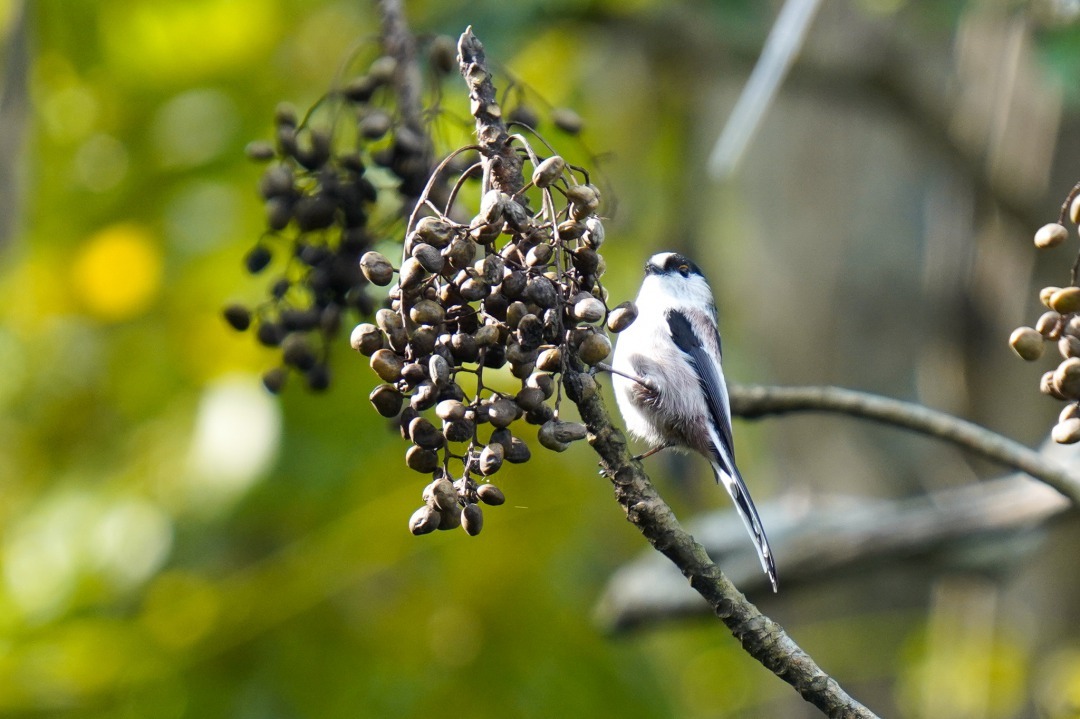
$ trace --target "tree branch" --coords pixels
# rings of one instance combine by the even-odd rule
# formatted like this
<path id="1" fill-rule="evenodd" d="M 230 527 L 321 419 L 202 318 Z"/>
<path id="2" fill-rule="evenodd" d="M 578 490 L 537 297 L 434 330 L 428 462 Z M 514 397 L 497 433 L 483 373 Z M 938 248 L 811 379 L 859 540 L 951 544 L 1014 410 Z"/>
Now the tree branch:
<path id="1" fill-rule="evenodd" d="M 460 37 L 458 45 L 460 71 L 468 86 L 471 104 L 471 111 L 476 123 L 476 131 L 492 187 L 513 195 L 524 186 L 522 171 L 522 160 L 512 148 L 506 126 L 502 118 L 502 111 L 497 101 L 496 90 L 491 80 L 491 75 L 486 66 L 486 59 L 482 44 L 469 27 Z"/>
<path id="2" fill-rule="evenodd" d="M 721 620 L 740 641 L 746 651 L 830 717 L 849 719 L 874 719 L 875 715 L 851 697 L 802 650 L 781 628 L 748 601 L 709 558 L 703 547 L 681 528 L 671 509 L 657 493 L 639 463 L 633 460 L 622 432 L 612 425 L 594 378 L 577 367 L 566 370 L 562 379 L 569 399 L 575 403 L 589 432 L 588 441 L 600 457 L 604 472 L 614 484 L 616 497 L 633 523 L 655 548 L 677 565 L 694 589 L 707 600 Z M 468 86 L 486 173 L 493 187 L 515 195 L 522 187 L 521 160 L 513 150 L 486 64 L 482 45 L 469 28 L 459 37 L 459 67 Z"/>
<path id="3" fill-rule="evenodd" d="M 1038 453 L 1010 439 L 975 424 L 920 405 L 843 388 L 822 386 L 790 387 L 731 385 L 730 390 L 732 413 L 750 420 L 768 415 L 802 411 L 833 412 L 898 426 L 945 440 L 994 461 L 1021 471 L 1049 485 L 1076 503 L 1080 504 L 1080 476 L 1057 464 L 1047 460 Z"/>
<path id="4" fill-rule="evenodd" d="M 1014 475 L 898 500 L 845 497 L 814 497 L 811 502 L 787 502 L 782 498 L 760 506 L 778 562 L 787 591 L 847 576 L 864 577 L 868 574 L 911 570 L 925 574 L 946 570 L 993 572 L 1027 557 L 1038 548 L 1041 527 L 1072 509 L 1070 501 L 1046 485 L 1033 482 L 1023 474 Z M 705 607 L 667 563 L 657 561 L 656 553 L 648 552 L 619 568 L 612 576 L 594 612 L 599 625 L 610 632 L 623 632 L 666 620 L 704 613 Z M 730 510 L 719 510 L 691 520 L 688 527 L 712 557 L 722 557 L 729 576 L 742 587 L 766 589 L 768 583 L 761 575 L 755 553 L 747 545 L 741 520 Z"/>
<path id="5" fill-rule="evenodd" d="M 396 60 L 393 83 L 397 101 L 397 108 L 405 125 L 422 136 L 427 136 L 423 131 L 423 105 L 421 95 L 421 75 L 416 58 L 415 39 L 410 31 L 404 15 L 402 0 L 378 0 L 378 8 L 381 21 L 382 44 L 384 53 Z"/>
<path id="6" fill-rule="evenodd" d="M 717 616 L 740 641 L 745 650 L 767 668 L 793 687 L 805 699 L 833 718 L 869 718 L 877 716 L 851 697 L 802 650 L 777 623 L 761 613 L 725 576 L 711 560 L 703 547 L 681 527 L 672 511 L 656 491 L 639 463 L 633 460 L 624 436 L 611 422 L 595 380 L 587 374 L 569 371 L 565 379 L 568 396 L 577 404 L 579 412 L 589 431 L 588 441 L 600 457 L 604 471 L 614 486 L 617 499 L 624 509 L 628 518 L 644 535 L 653 547 L 671 560 L 689 581 L 692 588 L 705 598 Z"/>

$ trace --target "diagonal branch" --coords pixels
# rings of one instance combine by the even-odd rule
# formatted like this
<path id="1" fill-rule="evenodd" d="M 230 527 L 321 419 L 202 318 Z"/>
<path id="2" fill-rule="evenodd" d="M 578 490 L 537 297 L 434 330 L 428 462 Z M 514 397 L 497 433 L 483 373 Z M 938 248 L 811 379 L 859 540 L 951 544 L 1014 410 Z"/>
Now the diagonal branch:
<path id="1" fill-rule="evenodd" d="M 588 441 L 600 457 L 604 471 L 614 486 L 617 499 L 626 512 L 628 520 L 639 529 L 654 548 L 669 558 L 690 582 L 691 587 L 704 597 L 718 617 L 740 641 L 747 652 L 830 717 L 867 719 L 877 716 L 850 696 L 795 643 L 778 624 L 763 614 L 731 583 L 694 538 L 681 527 L 673 512 L 656 491 L 639 463 L 632 458 L 625 437 L 611 422 L 595 380 L 590 375 L 569 371 L 565 379 L 568 395 L 576 404 L 589 432 Z"/>
<path id="2" fill-rule="evenodd" d="M 756 419 L 769 415 L 803 411 L 834 412 L 902 427 L 948 441 L 991 460 L 1024 472 L 1049 485 L 1076 503 L 1080 504 L 1080 477 L 1019 443 L 973 423 L 921 405 L 843 388 L 822 386 L 791 387 L 731 385 L 730 396 L 733 414 L 749 419 Z"/>
<path id="3" fill-rule="evenodd" d="M 615 489 L 616 497 L 630 520 L 656 549 L 672 560 L 751 655 L 830 717 L 849 719 L 875 719 L 875 715 L 851 697 L 800 648 L 777 623 L 765 616 L 739 592 L 708 557 L 703 547 L 680 526 L 672 511 L 652 486 L 640 463 L 632 459 L 624 436 L 611 422 L 595 379 L 578 368 L 568 368 L 562 379 L 568 398 L 576 404 L 589 433 L 588 437 Z M 486 173 L 494 187 L 513 195 L 524 185 L 520 159 L 514 152 L 506 132 L 481 44 L 469 28 L 461 35 L 458 46 L 460 71 L 468 86 Z"/>

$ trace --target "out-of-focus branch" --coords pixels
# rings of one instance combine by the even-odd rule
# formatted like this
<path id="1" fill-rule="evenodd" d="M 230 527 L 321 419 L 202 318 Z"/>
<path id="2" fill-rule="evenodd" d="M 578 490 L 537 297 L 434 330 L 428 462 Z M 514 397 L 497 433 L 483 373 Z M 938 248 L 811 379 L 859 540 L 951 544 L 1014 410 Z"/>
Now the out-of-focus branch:
<path id="1" fill-rule="evenodd" d="M 420 70 L 416 58 L 415 38 L 410 31 L 404 15 L 402 0 L 378 0 L 378 7 L 381 20 L 383 49 L 386 54 L 396 60 L 393 85 L 397 101 L 397 107 L 406 126 L 423 136 L 423 107 L 421 93 L 422 82 Z"/>
<path id="2" fill-rule="evenodd" d="M 867 572 L 888 571 L 909 567 L 920 572 L 932 572 L 946 568 L 993 572 L 1035 550 L 1042 526 L 1071 509 L 1070 502 L 1051 488 L 1019 474 L 897 501 L 847 497 L 795 502 L 780 500 L 760 505 L 786 591 L 843 576 L 864 576 Z M 670 567 L 649 552 L 620 568 L 610 580 L 596 610 L 596 621 L 608 631 L 623 632 L 669 619 L 705 613 L 706 608 Z M 729 509 L 696 518 L 689 528 L 713 558 L 721 559 L 731 579 L 746 588 L 768 588 L 751 547 L 747 546 L 741 520 Z"/>
<path id="3" fill-rule="evenodd" d="M 20 162 L 28 103 L 29 37 L 27 10 L 24 2 L 16 2 L 11 9 L 12 24 L 8 32 L 3 63 L 4 70 L 0 92 L 0 247 L 6 245 L 15 233 L 21 212 L 22 194 L 19 179 Z"/>
<path id="4" fill-rule="evenodd" d="M 740 641 L 748 653 L 796 689 L 802 697 L 831 717 L 875 717 L 873 713 L 850 696 L 803 651 L 778 624 L 763 614 L 747 600 L 710 559 L 704 547 L 681 527 L 673 512 L 656 491 L 639 463 L 632 458 L 625 437 L 611 422 L 596 382 L 589 375 L 571 371 L 566 378 L 567 395 L 576 403 L 589 432 L 588 441 L 600 457 L 604 471 L 614 486 L 617 499 L 625 510 L 628 520 L 640 530 L 653 547 L 673 562 L 690 584 L 709 604 L 717 616 Z"/>
<path id="5" fill-rule="evenodd" d="M 1046 483 L 1080 505 L 1080 476 L 1055 463 L 1047 460 L 1037 452 L 973 423 L 921 405 L 837 387 L 814 386 L 800 387 L 744 386 L 733 385 L 729 390 L 733 414 L 749 419 L 756 419 L 768 415 L 805 411 L 829 412 L 849 415 L 909 429 L 948 441 L 991 460 L 1021 471 Z"/>

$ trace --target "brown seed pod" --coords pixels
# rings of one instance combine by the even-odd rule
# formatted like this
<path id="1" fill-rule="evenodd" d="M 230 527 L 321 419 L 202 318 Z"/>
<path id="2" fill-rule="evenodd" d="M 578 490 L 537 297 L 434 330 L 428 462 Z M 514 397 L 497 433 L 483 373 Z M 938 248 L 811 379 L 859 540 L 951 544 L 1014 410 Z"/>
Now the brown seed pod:
<path id="1" fill-rule="evenodd" d="M 525 419 L 527 423 L 534 425 L 542 425 L 555 418 L 554 408 L 544 403 L 535 409 L 525 413 Z"/>
<path id="2" fill-rule="evenodd" d="M 1009 339 L 1010 346 L 1018 356 L 1027 361 L 1033 361 L 1042 356 L 1044 349 L 1044 338 L 1040 333 L 1029 327 L 1019 327 L 1012 332 Z"/>
<path id="3" fill-rule="evenodd" d="M 504 276 L 500 285 L 500 293 L 510 300 L 516 300 L 523 297 L 527 286 L 528 279 L 525 273 L 521 271 L 512 271 Z"/>
<path id="4" fill-rule="evenodd" d="M 1062 288 L 1055 286 L 1048 286 L 1041 289 L 1039 293 L 1039 297 L 1042 304 L 1048 308 L 1050 307 L 1050 299 L 1053 295 Z"/>
<path id="5" fill-rule="evenodd" d="M 410 401 L 410 406 L 419 411 L 423 411 L 434 406 L 438 400 L 439 392 L 435 384 L 429 380 L 423 380 L 417 384 L 413 395 Z"/>
<path id="6" fill-rule="evenodd" d="M 469 334 L 465 332 L 456 332 L 451 339 L 451 351 L 455 360 L 460 363 L 474 363 L 478 360 L 479 354 L 479 348 L 474 338 Z"/>
<path id="7" fill-rule="evenodd" d="M 1080 338 L 1067 334 L 1063 333 L 1058 342 L 1058 348 L 1059 352 L 1063 358 L 1080 357 Z"/>
<path id="8" fill-rule="evenodd" d="M 541 276 L 533 276 L 528 283 L 525 292 L 525 297 L 531 302 L 544 309 L 555 307 L 557 300 L 557 291 L 554 284 L 548 278 Z"/>
<path id="9" fill-rule="evenodd" d="M 604 227 L 600 219 L 594 216 L 590 216 L 585 219 L 584 223 L 586 230 L 583 240 L 590 248 L 597 249 L 602 245 L 605 239 L 605 232 Z"/>
<path id="10" fill-rule="evenodd" d="M 412 247 L 411 254 L 421 265 L 427 272 L 434 274 L 441 272 L 445 264 L 445 259 L 441 254 L 440 250 L 429 244 L 421 242 Z"/>
<path id="11" fill-rule="evenodd" d="M 1040 228 L 1036 233 L 1034 239 L 1035 246 L 1041 249 L 1050 248 L 1060 245 L 1068 239 L 1068 230 L 1062 225 L 1058 223 L 1049 223 Z"/>
<path id="12" fill-rule="evenodd" d="M 435 407 L 435 412 L 438 417 L 443 420 L 456 420 L 464 418 L 466 413 L 466 407 L 462 402 L 455 400 L 443 400 Z"/>
<path id="13" fill-rule="evenodd" d="M 505 503 L 505 496 L 499 488 L 492 484 L 488 483 L 479 486 L 476 491 L 477 496 L 480 501 L 491 506 L 498 506 Z"/>
<path id="14" fill-rule="evenodd" d="M 415 356 L 421 356 L 430 355 L 435 349 L 438 334 L 435 328 L 429 326 L 425 327 L 423 326 L 415 329 L 411 336 L 411 347 Z"/>
<path id="15" fill-rule="evenodd" d="M 1061 410 L 1059 414 L 1058 423 L 1063 422 L 1067 420 L 1076 418 L 1080 419 L 1080 405 L 1074 402 L 1069 404 Z"/>
<path id="16" fill-rule="evenodd" d="M 475 258 L 476 252 L 476 244 L 470 241 L 462 239 L 454 239 L 443 252 L 444 256 L 452 269 L 459 271 L 470 267 Z"/>
<path id="17" fill-rule="evenodd" d="M 529 227 L 531 220 L 531 215 L 524 205 L 515 200 L 511 200 L 504 208 L 503 212 L 504 220 L 508 228 L 514 232 L 521 233 L 525 232 Z"/>
<path id="18" fill-rule="evenodd" d="M 1060 314 L 1054 311 L 1049 311 L 1040 316 L 1034 328 L 1044 337 L 1052 340 L 1056 340 L 1060 334 L 1062 318 Z"/>
<path id="19" fill-rule="evenodd" d="M 538 439 L 541 445 L 550 450 L 558 452 L 562 452 L 569 448 L 570 444 L 567 442 L 559 439 L 556 435 L 557 420 L 551 420 L 542 424 L 538 432 Z"/>
<path id="20" fill-rule="evenodd" d="M 1080 441 L 1080 419 L 1071 418 L 1059 423 L 1054 426 L 1052 430 L 1052 437 L 1054 441 L 1060 444 L 1072 444 Z"/>
<path id="21" fill-rule="evenodd" d="M 537 349 L 543 341 L 543 334 L 544 330 L 542 320 L 534 314 L 527 314 L 517 322 L 516 333 L 517 340 L 523 351 L 527 352 L 531 352 Z"/>
<path id="22" fill-rule="evenodd" d="M 385 136 L 392 126 L 392 120 L 388 113 L 377 109 L 370 112 L 360 119 L 358 125 L 361 135 L 368 140 L 377 140 Z"/>
<path id="23" fill-rule="evenodd" d="M 589 365 L 594 365 L 604 360 L 610 355 L 612 348 L 610 340 L 603 334 L 596 332 L 584 338 L 579 346 L 577 351 L 578 355 L 582 361 Z"/>
<path id="24" fill-rule="evenodd" d="M 390 383 L 397 382 L 401 377 L 401 373 L 404 366 L 403 360 L 391 350 L 387 349 L 380 349 L 373 353 L 370 360 L 370 366 L 383 381 Z"/>
<path id="25" fill-rule="evenodd" d="M 1080 399 L 1080 358 L 1073 357 L 1063 360 L 1053 374 L 1053 384 L 1060 394 L 1069 399 Z"/>
<path id="26" fill-rule="evenodd" d="M 509 426 L 518 416 L 518 408 L 514 402 L 504 397 L 501 397 L 491 402 L 488 406 L 487 417 L 494 427 L 501 428 Z"/>
<path id="27" fill-rule="evenodd" d="M 427 505 L 439 511 L 449 511 L 457 508 L 459 495 L 452 482 L 445 476 L 435 480 L 425 487 L 423 494 L 423 498 Z"/>
<path id="28" fill-rule="evenodd" d="M 506 206 L 513 201 L 508 194 L 496 189 L 493 189 L 486 192 L 481 199 L 480 208 L 478 219 L 484 224 L 497 224 L 501 223 Z"/>
<path id="29" fill-rule="evenodd" d="M 430 357 L 427 364 L 428 370 L 428 375 L 435 384 L 443 385 L 448 382 L 450 378 L 450 367 L 445 358 L 440 355 L 435 354 Z"/>
<path id="30" fill-rule="evenodd" d="M 532 183 L 537 187 L 542 189 L 548 187 L 558 180 L 561 176 L 566 166 L 565 160 L 561 157 L 557 155 L 553 155 L 538 164 L 533 171 L 531 179 Z"/>
<path id="31" fill-rule="evenodd" d="M 545 401 L 544 392 L 537 387 L 524 387 L 515 397 L 515 401 L 522 410 L 527 411 L 535 409 Z"/>
<path id="32" fill-rule="evenodd" d="M 445 444 L 445 440 L 441 433 L 425 417 L 416 417 L 409 423 L 409 437 L 414 444 L 427 449 L 439 449 Z"/>
<path id="33" fill-rule="evenodd" d="M 468 277 L 459 285 L 459 291 L 464 300 L 471 302 L 475 302 L 483 299 L 490 293 L 490 286 L 483 281 L 480 277 Z"/>
<path id="34" fill-rule="evenodd" d="M 475 434 L 475 425 L 472 421 L 463 418 L 461 419 L 453 419 L 448 421 L 444 421 L 442 428 L 443 435 L 447 441 L 458 443 L 472 440 Z"/>
<path id="35" fill-rule="evenodd" d="M 402 290 L 409 290 L 416 289 L 424 280 L 429 274 L 415 257 L 409 257 L 403 262 L 399 272 L 399 285 Z"/>
<path id="36" fill-rule="evenodd" d="M 545 399 L 548 399 L 554 394 L 555 382 L 551 374 L 540 372 L 530 375 L 527 379 L 526 386 L 539 388 L 543 393 Z"/>
<path id="37" fill-rule="evenodd" d="M 551 259 L 553 252 L 552 246 L 545 243 L 536 245 L 529 250 L 526 255 L 526 264 L 530 267 L 543 267 L 548 265 Z"/>
<path id="38" fill-rule="evenodd" d="M 572 256 L 572 261 L 576 270 L 583 275 L 590 275 L 594 274 L 599 266 L 600 259 L 598 253 L 590 247 L 586 246 L 582 246 L 573 251 Z"/>
<path id="39" fill-rule="evenodd" d="M 502 444 L 493 442 L 487 445 L 480 454 L 479 464 L 479 468 L 482 475 L 487 476 L 493 475 L 501 468 L 505 454 L 505 449 Z"/>
<path id="40" fill-rule="evenodd" d="M 599 206 L 599 192 L 594 186 L 585 184 L 587 185 L 575 185 L 567 189 L 566 196 L 571 204 L 571 214 L 574 219 L 582 220 L 595 211 Z"/>
<path id="41" fill-rule="evenodd" d="M 460 512 L 461 525 L 466 532 L 471 536 L 476 536 L 481 532 L 483 525 L 483 513 L 480 507 L 474 503 L 468 503 Z"/>
<path id="42" fill-rule="evenodd" d="M 477 329 L 473 334 L 473 337 L 479 347 L 487 347 L 499 343 L 500 335 L 498 327 L 492 324 L 486 324 Z"/>
<path id="43" fill-rule="evenodd" d="M 382 417 L 392 418 L 398 415 L 401 410 L 402 403 L 404 398 L 401 392 L 392 384 L 383 384 L 375 388 L 369 395 L 369 400 Z"/>
<path id="44" fill-rule="evenodd" d="M 616 333 L 621 332 L 631 325 L 637 317 L 638 313 L 636 305 L 631 301 L 627 301 L 618 305 L 609 312 L 607 322 L 607 326 L 609 330 Z"/>
<path id="45" fill-rule="evenodd" d="M 1051 296 L 1049 304 L 1052 309 L 1062 314 L 1070 314 L 1080 310 L 1080 287 L 1071 286 L 1060 289 Z"/>
<path id="46" fill-rule="evenodd" d="M 562 365 L 562 352 L 560 347 L 554 347 L 542 351 L 538 356 L 536 362 L 536 367 L 542 370 L 552 372 L 557 372 L 561 371 Z"/>
<path id="47" fill-rule="evenodd" d="M 424 473 L 430 473 L 436 470 L 439 465 L 439 460 L 438 455 L 434 450 L 426 449 L 414 445 L 409 448 L 406 453 L 406 465 L 411 469 L 417 472 Z"/>
<path id="48" fill-rule="evenodd" d="M 580 238 L 585 232 L 586 228 L 584 223 L 571 219 L 563 222 L 558 225 L 557 232 L 560 239 L 564 241 L 568 241 Z"/>
<path id="49" fill-rule="evenodd" d="M 1057 388 L 1054 382 L 1055 371 L 1051 370 L 1044 373 L 1040 379 L 1040 392 L 1044 394 L 1055 398 L 1061 400 L 1067 399 Z"/>
<path id="50" fill-rule="evenodd" d="M 426 379 L 427 375 L 424 365 L 418 362 L 406 362 L 403 367 L 401 374 L 402 378 L 410 388 L 415 386 L 420 382 Z"/>
<path id="51" fill-rule="evenodd" d="M 441 517 L 440 522 L 439 529 L 447 531 L 455 529 L 461 526 L 461 519 L 460 506 L 456 505 L 451 509 L 445 510 L 440 512 Z"/>
<path id="52" fill-rule="evenodd" d="M 488 284 L 493 286 L 501 283 L 504 277 L 505 263 L 502 257 L 496 254 L 492 254 L 484 258 L 481 263 L 480 271 L 483 281 Z"/>
<path id="53" fill-rule="evenodd" d="M 606 310 L 603 302 L 591 296 L 575 303 L 573 307 L 573 315 L 577 320 L 588 323 L 592 323 L 597 322 L 604 317 Z"/>
<path id="54" fill-rule="evenodd" d="M 418 302 L 411 308 L 409 312 L 411 320 L 418 324 L 431 326 L 441 324 L 444 319 L 444 309 L 440 304 L 432 300 L 425 299 Z"/>
<path id="55" fill-rule="evenodd" d="M 449 245 L 456 235 L 454 225 L 446 219 L 428 216 L 420 219 L 414 228 L 414 232 L 418 240 L 439 249 L 443 249 Z"/>
<path id="56" fill-rule="evenodd" d="M 551 111 L 551 121 L 557 128 L 570 135 L 576 135 L 580 133 L 584 126 L 584 122 L 578 113 L 569 108 L 556 108 Z"/>
<path id="57" fill-rule="evenodd" d="M 377 286 L 387 286 L 393 279 L 394 268 L 387 258 L 380 253 L 375 251 L 368 251 L 360 258 L 360 268 L 366 279 Z"/>
<path id="58" fill-rule="evenodd" d="M 584 424 L 577 422 L 568 422 L 557 420 L 552 422 L 553 426 L 552 431 L 555 439 L 561 442 L 572 442 L 584 439 L 587 435 L 587 430 Z"/>
<path id="59" fill-rule="evenodd" d="M 382 348 L 383 342 L 383 336 L 377 327 L 369 323 L 361 323 L 354 328 L 350 336 L 350 344 L 353 349 L 366 356 L 370 356 L 377 350 Z"/>
<path id="60" fill-rule="evenodd" d="M 418 536 L 430 533 L 439 528 L 441 518 L 440 513 L 427 506 L 423 506 L 414 512 L 409 521 L 409 529 L 412 534 Z"/>
<path id="61" fill-rule="evenodd" d="M 512 437 L 510 445 L 505 451 L 504 460 L 509 463 L 518 464 L 526 462 L 531 458 L 531 452 L 527 443 L 523 440 L 517 437 Z"/>

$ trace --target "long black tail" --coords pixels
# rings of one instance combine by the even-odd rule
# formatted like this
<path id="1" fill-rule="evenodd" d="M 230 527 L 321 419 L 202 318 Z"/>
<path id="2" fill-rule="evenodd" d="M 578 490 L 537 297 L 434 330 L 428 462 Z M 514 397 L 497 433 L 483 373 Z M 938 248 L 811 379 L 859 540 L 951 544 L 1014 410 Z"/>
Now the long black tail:
<path id="1" fill-rule="evenodd" d="M 774 593 L 778 591 L 778 583 L 773 555 L 756 508 L 745 484 L 736 467 L 733 472 L 729 472 L 718 462 L 714 460 L 711 464 L 718 483 L 722 483 L 731 497 L 755 545 L 763 569 L 771 583 Z"/>

